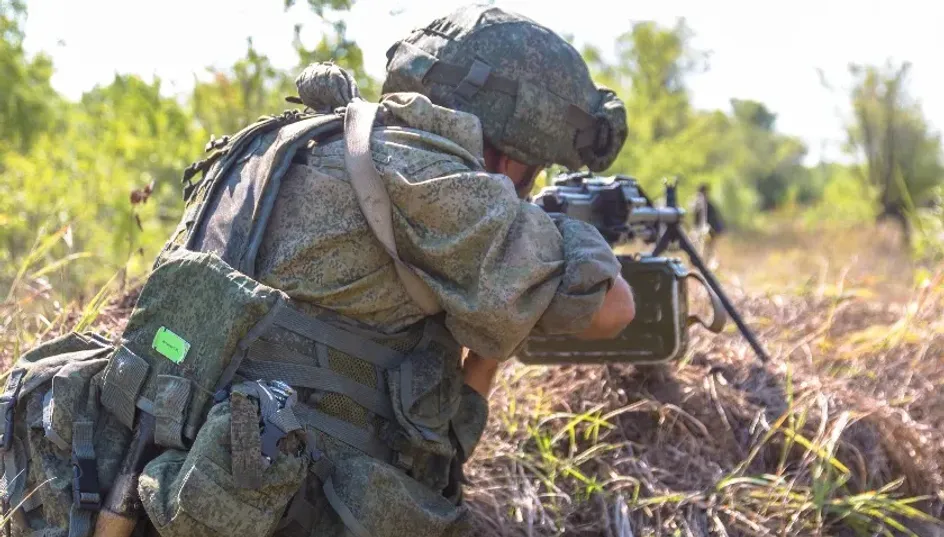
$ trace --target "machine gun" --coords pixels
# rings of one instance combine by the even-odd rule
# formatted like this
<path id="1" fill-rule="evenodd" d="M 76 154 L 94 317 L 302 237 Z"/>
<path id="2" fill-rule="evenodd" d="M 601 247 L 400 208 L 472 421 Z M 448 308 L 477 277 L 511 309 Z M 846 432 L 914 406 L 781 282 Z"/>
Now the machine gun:
<path id="1" fill-rule="evenodd" d="M 587 171 L 557 176 L 551 186 L 543 188 L 532 201 L 549 213 L 559 213 L 592 224 L 613 247 L 639 242 L 655 245 L 649 254 L 617 255 L 622 267 L 621 273 L 634 291 L 637 315 L 620 335 L 611 340 L 587 341 L 568 336 L 531 336 L 518 359 L 524 363 L 539 364 L 622 362 L 636 364 L 664 363 L 683 356 L 687 348 L 689 326 L 699 324 L 718 334 L 726 322 L 725 312 L 731 317 L 760 360 L 766 362 L 768 355 L 738 313 L 682 228 L 685 211 L 677 206 L 677 184 L 666 182 L 665 207 L 656 207 L 635 179 L 629 176 L 599 177 Z M 713 307 L 713 318 L 710 323 L 695 315 L 690 315 L 686 281 L 691 277 L 704 285 Z M 699 272 L 690 272 L 679 259 L 662 255 L 670 246 L 683 250 Z"/>

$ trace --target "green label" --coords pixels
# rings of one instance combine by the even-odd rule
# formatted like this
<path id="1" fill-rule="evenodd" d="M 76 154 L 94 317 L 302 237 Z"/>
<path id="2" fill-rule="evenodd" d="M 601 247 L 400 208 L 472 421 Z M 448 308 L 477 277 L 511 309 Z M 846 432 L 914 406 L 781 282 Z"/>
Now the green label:
<path id="1" fill-rule="evenodd" d="M 165 327 L 161 326 L 155 335 L 152 345 L 152 348 L 159 353 L 173 362 L 179 364 L 184 360 L 190 348 L 190 344 L 185 340 Z"/>

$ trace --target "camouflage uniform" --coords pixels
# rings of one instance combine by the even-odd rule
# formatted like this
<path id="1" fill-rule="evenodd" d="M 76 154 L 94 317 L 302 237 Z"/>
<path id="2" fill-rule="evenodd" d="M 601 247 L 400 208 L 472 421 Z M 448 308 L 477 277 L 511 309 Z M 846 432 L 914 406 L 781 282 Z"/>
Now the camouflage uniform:
<path id="1" fill-rule="evenodd" d="M 155 265 L 117 345 L 70 334 L 81 356 L 64 355 L 59 343 L 42 346 L 23 358 L 0 403 L 17 415 L 0 434 L 8 449 L 0 459 L 0 503 L 23 497 L 26 485 L 76 470 L 75 480 L 57 480 L 52 496 L 41 496 L 18 511 L 13 533 L 88 536 L 101 506 L 119 516 L 138 501 L 118 491 L 135 490 L 149 522 L 136 527 L 166 537 L 241 535 L 294 537 L 342 535 L 404 537 L 465 535 L 471 526 L 461 493 L 461 465 L 475 449 L 487 419 L 487 401 L 462 383 L 461 348 L 503 361 L 514 355 L 530 333 L 568 334 L 587 328 L 621 267 L 605 241 L 591 225 L 546 213 L 518 197 L 510 178 L 484 171 L 484 142 L 529 166 L 553 163 L 599 171 L 613 162 L 626 137 L 625 110 L 612 92 L 594 85 L 579 54 L 562 39 L 528 19 L 493 8 L 470 7 L 433 22 L 392 48 L 377 127 L 347 131 L 364 106 L 350 75 L 331 65 L 315 65 L 298 78 L 300 99 L 316 114 L 286 114 L 248 126 L 201 163 L 205 179 L 186 195 L 188 203 L 180 225 Z M 368 152 L 382 189 L 389 198 L 396 259 L 363 212 L 363 173 L 349 177 L 355 138 Z M 158 454 L 139 473 L 124 455 L 134 454 L 143 423 L 150 423 Z M 407 262 L 435 300 L 437 312 L 424 305 L 395 261 Z"/>
<path id="2" fill-rule="evenodd" d="M 380 124 L 371 137 L 370 154 L 391 199 L 393 229 L 399 256 L 413 265 L 444 311 L 434 318 L 457 344 L 483 356 L 504 360 L 512 356 L 530 333 L 575 334 L 588 326 L 621 268 L 608 244 L 590 224 L 553 216 L 519 198 L 510 179 L 484 170 L 483 141 L 528 165 L 556 163 L 599 170 L 611 163 L 626 137 L 625 112 L 611 91 L 593 86 L 582 60 L 569 45 L 528 19 L 493 8 L 468 7 L 436 21 L 391 49 Z M 429 318 L 406 291 L 389 256 L 368 227 L 349 182 L 342 138 L 311 146 L 285 174 L 257 260 L 259 281 L 285 292 L 315 316 L 329 310 L 379 333 L 393 336 L 408 333 Z M 487 419 L 487 401 L 467 387 L 462 387 L 459 355 L 452 351 L 426 357 L 424 366 L 442 372 L 429 378 L 429 386 L 413 388 L 428 399 L 431 391 L 440 393 L 439 403 L 424 402 L 433 431 L 446 420 L 456 452 L 448 469 L 431 458 L 416 462 L 400 492 L 375 492 L 376 498 L 354 498 L 367 525 L 391 535 L 458 534 L 468 527 L 464 509 L 432 508 L 430 493 L 461 504 L 457 467 L 475 448 Z M 322 411 L 357 424 L 383 429 L 387 424 L 343 394 L 314 394 L 310 402 Z M 336 351 L 328 359 L 331 368 L 371 387 L 376 381 L 371 366 Z M 327 535 L 344 528 L 341 519 L 323 500 L 320 488 L 308 487 L 308 502 L 321 506 L 312 535 Z M 450 62 L 471 63 L 470 49 L 477 63 L 484 58 L 495 64 L 483 87 L 469 91 L 460 90 L 472 75 L 449 70 Z M 355 87 L 342 84 L 334 99 L 306 94 L 304 83 L 298 86 L 307 105 L 328 109 L 358 96 Z M 358 456 L 349 446 L 321 435 L 319 444 L 330 460 Z M 378 484 L 391 479 L 392 473 L 354 466 L 347 479 Z M 547 73 L 565 64 L 578 70 L 575 76 L 546 77 Z M 516 95 L 508 95 L 503 73 L 518 73 Z M 509 59 L 513 57 L 529 65 L 530 72 Z M 556 101 L 544 107 L 548 94 Z M 529 77 L 536 69 L 544 78 Z"/>
<path id="3" fill-rule="evenodd" d="M 483 356 L 508 359 L 532 330 L 551 334 L 576 332 L 587 326 L 620 268 L 610 248 L 593 227 L 575 220 L 553 219 L 538 207 L 519 199 L 509 178 L 482 170 L 482 132 L 475 117 L 433 105 L 422 94 L 391 94 L 384 99 L 385 125 L 418 130 L 376 129 L 371 141 L 372 156 L 394 203 L 394 230 L 400 255 L 422 270 L 421 277 L 430 286 L 444 309 L 443 322 L 459 344 Z M 258 263 L 260 282 L 282 290 L 315 312 L 325 308 L 387 334 L 400 334 L 423 320 L 425 314 L 408 296 L 387 254 L 370 231 L 348 182 L 341 139 L 313 147 L 285 175 L 260 251 Z M 484 426 L 488 405 L 467 388 L 461 405 L 450 419 L 463 423 L 455 430 L 469 457 Z M 341 394 L 320 394 L 316 405 L 326 412 L 358 424 L 369 421 L 369 412 Z M 331 366 L 368 386 L 374 383 L 372 367 L 340 353 L 332 353 Z M 329 458 L 343 457 L 348 447 L 324 438 Z M 342 527 L 324 502 L 319 526 Z M 457 361 L 445 369 L 453 376 L 446 383 L 454 391 L 462 383 Z M 429 481 L 445 484 L 449 474 L 431 477 Z M 309 501 L 321 493 L 311 490 Z"/>
<path id="4" fill-rule="evenodd" d="M 485 172 L 482 166 L 482 133 L 473 117 L 433 105 L 424 95 L 390 94 L 382 101 L 390 116 L 389 126 L 413 128 L 454 142 L 452 150 L 429 135 L 377 129 L 372 140 L 373 158 L 396 208 L 393 218 L 399 254 L 423 270 L 422 278 L 432 287 L 445 311 L 445 324 L 458 342 L 480 355 L 503 359 L 510 357 L 532 330 L 552 334 L 577 332 L 587 327 L 620 267 L 612 251 L 593 226 L 574 220 L 554 220 L 534 204 L 519 199 L 509 178 Z M 288 170 L 261 248 L 259 263 L 261 280 L 301 301 L 316 304 L 392 334 L 421 321 L 424 314 L 404 290 L 388 256 L 369 229 L 347 180 L 341 140 L 313 147 L 302 162 Z"/>

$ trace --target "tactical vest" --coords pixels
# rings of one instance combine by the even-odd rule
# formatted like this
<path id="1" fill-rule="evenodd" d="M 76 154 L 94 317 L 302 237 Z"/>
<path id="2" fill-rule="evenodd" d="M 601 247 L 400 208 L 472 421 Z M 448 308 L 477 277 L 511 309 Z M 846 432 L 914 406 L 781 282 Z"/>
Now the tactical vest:
<path id="1" fill-rule="evenodd" d="M 159 256 L 117 345 L 90 334 L 69 334 L 32 350 L 17 361 L 0 402 L 3 473 L 0 477 L 0 495 L 12 534 L 90 535 L 102 509 L 116 513 L 130 506 L 115 490 L 137 491 L 147 516 L 160 535 L 318 535 L 346 531 L 359 535 L 452 535 L 467 529 L 467 511 L 461 506 L 456 463 L 457 452 L 468 451 L 470 435 L 453 425 L 461 401 L 461 348 L 445 328 L 433 296 L 396 252 L 389 226 L 389 202 L 370 159 L 368 140 L 378 107 L 360 101 L 330 114 L 291 112 L 263 119 L 231 137 L 207 144 L 211 155 L 185 172 L 186 210 L 177 229 Z M 408 291 L 430 316 L 401 334 L 383 334 L 335 313 L 293 301 L 287 294 L 256 281 L 255 259 L 282 179 L 298 151 L 313 142 L 344 135 L 351 180 L 371 227 L 389 252 Z M 146 433 L 159 454 L 137 470 L 129 463 Z M 334 515 L 322 521 L 313 516 L 325 501 Z"/>

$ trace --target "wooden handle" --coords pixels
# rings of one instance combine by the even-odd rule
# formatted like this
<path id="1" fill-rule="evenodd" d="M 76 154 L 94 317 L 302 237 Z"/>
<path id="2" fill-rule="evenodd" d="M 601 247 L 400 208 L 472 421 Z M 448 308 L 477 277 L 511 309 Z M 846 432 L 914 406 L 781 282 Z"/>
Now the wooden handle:
<path id="1" fill-rule="evenodd" d="M 98 513 L 94 534 L 94 537 L 128 537 L 132 534 L 137 522 L 137 518 L 127 518 L 104 509 Z"/>
<path id="2" fill-rule="evenodd" d="M 142 413 L 119 472 L 97 517 L 96 526 L 93 537 L 130 537 L 137 523 L 140 508 L 137 491 L 138 476 L 147 462 L 153 457 L 153 440 L 155 424 L 155 418 L 150 414 Z"/>

